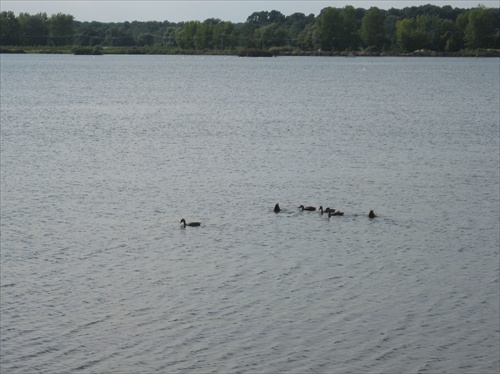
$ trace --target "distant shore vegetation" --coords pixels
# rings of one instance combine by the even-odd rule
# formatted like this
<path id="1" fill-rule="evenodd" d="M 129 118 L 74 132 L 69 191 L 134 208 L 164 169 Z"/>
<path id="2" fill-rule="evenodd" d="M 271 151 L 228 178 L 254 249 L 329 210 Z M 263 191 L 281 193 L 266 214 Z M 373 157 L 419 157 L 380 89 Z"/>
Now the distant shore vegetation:
<path id="1" fill-rule="evenodd" d="M 45 13 L 31 14 L 21 13 L 16 16 L 12 11 L 1 11 L 0 16 L 0 53 L 66 53 L 96 55 L 107 54 L 200 54 L 254 56 L 309 55 L 378 56 L 397 55 L 422 56 L 500 56 L 500 9 L 480 6 L 470 9 L 453 8 L 449 6 L 422 5 L 397 9 L 382 10 L 376 7 L 365 9 L 348 6 L 341 8 L 327 7 L 321 10 L 320 15 L 297 13 L 286 16 L 277 10 L 254 12 L 242 23 L 234 23 L 213 18 L 202 21 L 191 21 L 175 23 L 164 21 L 106 23 L 76 21 L 72 15 L 60 13 L 49 16 Z"/>

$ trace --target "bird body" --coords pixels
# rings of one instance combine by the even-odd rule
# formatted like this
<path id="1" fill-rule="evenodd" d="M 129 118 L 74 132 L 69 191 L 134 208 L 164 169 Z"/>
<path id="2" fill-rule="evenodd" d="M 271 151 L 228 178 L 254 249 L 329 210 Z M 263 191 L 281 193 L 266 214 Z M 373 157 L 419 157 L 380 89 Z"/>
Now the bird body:
<path id="1" fill-rule="evenodd" d="M 371 210 L 370 211 L 368 215 L 369 218 L 371 219 L 377 217 L 374 212 L 375 211 Z"/>
<path id="2" fill-rule="evenodd" d="M 300 205 L 299 208 L 303 209 L 302 210 L 302 211 L 306 210 L 307 211 L 315 211 L 316 209 L 315 207 L 309 206 Z"/>
<path id="3" fill-rule="evenodd" d="M 277 203 L 274 208 L 274 212 L 277 213 L 281 211 L 279 204 L 280 203 Z"/>
<path id="4" fill-rule="evenodd" d="M 184 224 L 183 227 L 189 226 L 193 227 L 197 226 L 199 226 L 202 224 L 199 222 L 188 222 L 188 223 L 184 220 L 186 219 L 181 219 L 180 223 L 183 223 Z"/>
<path id="5" fill-rule="evenodd" d="M 329 211 L 329 217 L 334 216 L 343 216 L 344 214 L 344 212 L 337 211 L 333 210 L 335 211 Z"/>

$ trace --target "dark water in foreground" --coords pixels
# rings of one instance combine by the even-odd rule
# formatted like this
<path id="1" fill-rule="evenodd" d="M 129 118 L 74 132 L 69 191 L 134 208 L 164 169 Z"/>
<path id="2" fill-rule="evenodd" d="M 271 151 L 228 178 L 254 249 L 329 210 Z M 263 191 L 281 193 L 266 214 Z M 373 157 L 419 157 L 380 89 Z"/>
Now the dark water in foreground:
<path id="1" fill-rule="evenodd" d="M 243 59 L 230 57 L 127 56 L 1 56 L 1 373 L 131 372 L 198 373 L 499 373 L 499 233 L 500 227 L 499 166 L 499 59 L 383 58 L 297 58 Z M 343 218 L 298 211 L 299 204 L 331 206 L 346 212 Z M 199 228 L 180 228 L 179 219 L 202 221 Z M 271 212 L 276 201 L 284 208 L 281 214 Z M 370 208 L 380 216 L 373 220 L 366 218 Z"/>

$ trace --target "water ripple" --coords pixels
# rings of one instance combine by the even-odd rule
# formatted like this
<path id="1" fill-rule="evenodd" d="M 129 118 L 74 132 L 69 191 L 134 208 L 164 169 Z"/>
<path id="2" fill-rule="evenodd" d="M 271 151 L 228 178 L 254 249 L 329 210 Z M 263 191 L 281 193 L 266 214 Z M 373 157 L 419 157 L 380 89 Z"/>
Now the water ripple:
<path id="1" fill-rule="evenodd" d="M 1 166 L 2 170 L 0 346 L 2 373 L 129 372 L 208 373 L 342 373 L 407 372 L 486 373 L 499 371 L 499 236 L 498 105 L 498 60 L 486 59 L 257 59 L 187 56 L 109 56 L 99 61 L 81 56 L 2 56 L 2 87 Z M 343 218 L 299 211 L 299 204 L 326 205 L 345 211 Z M 180 228 L 179 219 L 202 221 L 201 227 Z M 379 216 L 371 221 L 366 215 L 373 208 Z M 278 201 L 283 210 L 277 215 L 272 210 Z"/>

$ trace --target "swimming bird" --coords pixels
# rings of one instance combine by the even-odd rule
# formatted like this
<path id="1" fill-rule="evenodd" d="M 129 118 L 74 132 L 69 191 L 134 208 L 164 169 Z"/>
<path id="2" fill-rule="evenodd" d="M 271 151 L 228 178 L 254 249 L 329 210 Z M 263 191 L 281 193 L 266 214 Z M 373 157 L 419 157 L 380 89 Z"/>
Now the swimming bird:
<path id="1" fill-rule="evenodd" d="M 181 219 L 180 223 L 184 223 L 184 229 L 187 226 L 192 226 L 192 227 L 196 226 L 200 226 L 202 224 L 199 222 L 190 222 L 186 223 L 185 219 Z"/>
<path id="2" fill-rule="evenodd" d="M 279 213 L 281 210 L 279 204 L 280 203 L 277 203 L 274 208 L 274 212 L 277 213 Z"/>
<path id="3" fill-rule="evenodd" d="M 377 217 L 374 212 L 375 211 L 371 210 L 370 211 L 368 215 L 369 218 L 371 219 Z"/>
<path id="4" fill-rule="evenodd" d="M 321 213 L 322 214 L 331 212 L 335 212 L 335 209 L 330 208 L 328 207 L 325 209 L 324 210 L 322 206 L 321 205 L 319 209 Z"/>
<path id="5" fill-rule="evenodd" d="M 315 211 L 316 209 L 315 207 L 309 206 L 304 207 L 304 205 L 300 205 L 299 208 L 301 208 L 303 212 L 304 210 L 308 211 Z"/>
<path id="6" fill-rule="evenodd" d="M 334 211 L 329 211 L 329 217 L 334 216 L 343 216 L 344 214 L 344 212 L 337 211 L 333 210 Z"/>

